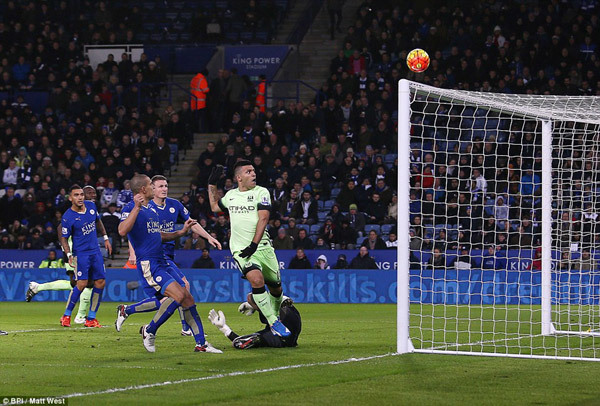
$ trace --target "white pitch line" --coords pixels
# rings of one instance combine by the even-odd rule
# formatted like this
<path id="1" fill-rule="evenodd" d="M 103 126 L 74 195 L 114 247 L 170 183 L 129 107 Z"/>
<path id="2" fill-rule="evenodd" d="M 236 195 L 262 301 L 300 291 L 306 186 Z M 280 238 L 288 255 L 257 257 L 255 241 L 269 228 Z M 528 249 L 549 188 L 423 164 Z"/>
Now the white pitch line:
<path id="1" fill-rule="evenodd" d="M 151 388 L 187 383 L 205 381 L 229 377 L 258 374 L 277 371 L 329 365 L 337 365 L 355 362 L 360 362 L 397 355 L 397 353 L 388 353 L 385 354 L 359 358 L 352 358 L 341 360 L 325 362 L 304 364 L 299 364 L 249 371 L 239 371 L 202 377 L 185 379 L 174 381 L 167 381 L 148 384 L 127 386 L 127 387 L 105 389 L 100 391 L 75 393 L 59 396 L 61 398 L 70 398 L 106 394 Z"/>
<path id="2" fill-rule="evenodd" d="M 59 331 L 80 330 L 89 329 L 91 328 L 83 327 L 74 327 L 70 328 L 60 327 L 61 328 L 57 328 L 37 329 L 23 330 L 7 331 L 9 334 L 20 333 L 38 332 Z"/>

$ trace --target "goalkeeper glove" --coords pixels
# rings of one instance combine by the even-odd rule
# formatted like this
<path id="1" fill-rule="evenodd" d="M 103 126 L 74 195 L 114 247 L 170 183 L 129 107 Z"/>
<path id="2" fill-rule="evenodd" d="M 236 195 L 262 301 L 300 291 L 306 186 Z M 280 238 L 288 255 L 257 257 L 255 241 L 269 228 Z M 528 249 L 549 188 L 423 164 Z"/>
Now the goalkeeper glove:
<path id="1" fill-rule="evenodd" d="M 224 172 L 224 166 L 222 165 L 217 165 L 211 172 L 211 173 L 208 179 L 208 184 L 211 185 L 216 185 L 220 178 L 223 176 Z"/>
<path id="2" fill-rule="evenodd" d="M 210 309 L 208 317 L 211 323 L 216 327 L 217 327 L 227 338 L 232 331 L 230 327 L 226 324 L 226 320 L 223 311 L 218 311 L 218 314 L 214 309 Z"/>
<path id="3" fill-rule="evenodd" d="M 251 316 L 255 311 L 255 310 L 248 302 L 244 302 L 238 307 L 238 311 L 241 313 L 246 315 L 247 316 Z"/>
<path id="4" fill-rule="evenodd" d="M 240 253 L 240 257 L 245 258 L 252 256 L 256 251 L 258 246 L 258 244 L 254 242 L 251 242 L 250 245 L 243 249 Z"/>

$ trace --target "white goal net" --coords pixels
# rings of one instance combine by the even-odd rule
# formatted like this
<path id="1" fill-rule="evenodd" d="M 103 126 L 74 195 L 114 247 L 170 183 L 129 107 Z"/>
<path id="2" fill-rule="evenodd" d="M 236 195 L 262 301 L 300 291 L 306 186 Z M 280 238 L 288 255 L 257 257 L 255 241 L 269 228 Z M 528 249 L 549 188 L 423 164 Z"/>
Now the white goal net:
<path id="1" fill-rule="evenodd" d="M 600 101 L 595 97 L 513 95 L 440 89 L 402 80 L 399 87 L 399 144 L 398 175 L 399 212 L 398 217 L 398 352 L 424 352 L 526 357 L 543 357 L 600 360 L 600 271 L 597 258 L 600 254 L 599 216 L 600 210 Z"/>

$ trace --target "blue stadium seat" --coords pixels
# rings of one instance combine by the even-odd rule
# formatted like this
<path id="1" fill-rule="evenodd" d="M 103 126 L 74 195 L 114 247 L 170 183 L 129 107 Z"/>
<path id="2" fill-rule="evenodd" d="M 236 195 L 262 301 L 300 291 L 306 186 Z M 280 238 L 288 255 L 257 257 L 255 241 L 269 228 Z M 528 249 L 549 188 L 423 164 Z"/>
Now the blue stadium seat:
<path id="1" fill-rule="evenodd" d="M 368 224 L 366 225 L 365 226 L 365 234 L 367 234 L 372 230 L 374 230 L 378 235 L 382 232 L 381 231 L 380 225 L 376 224 Z"/>
<path id="2" fill-rule="evenodd" d="M 150 40 L 154 42 L 159 42 L 161 41 L 163 36 L 162 33 L 155 33 L 150 35 Z"/>
<path id="3" fill-rule="evenodd" d="M 182 31 L 186 30 L 187 26 L 185 23 L 181 22 L 177 22 L 173 24 L 173 29 L 177 31 Z"/>
<path id="4" fill-rule="evenodd" d="M 153 10 L 155 7 L 155 2 L 144 2 L 143 5 L 143 9 L 148 10 Z"/>
<path id="5" fill-rule="evenodd" d="M 325 209 L 324 208 L 324 205 L 325 201 L 323 200 L 319 200 L 317 201 L 318 205 L 318 209 L 321 210 Z"/>
<path id="6" fill-rule="evenodd" d="M 318 237 L 319 239 L 318 235 L 310 235 L 309 238 L 312 242 L 316 244 Z"/>
<path id="7" fill-rule="evenodd" d="M 359 246 L 360 246 L 367 237 L 366 236 L 364 237 L 358 237 L 356 241 L 356 245 Z"/>
<path id="8" fill-rule="evenodd" d="M 335 200 L 328 200 L 324 202 L 324 209 L 329 210 L 327 211 L 331 210 L 331 209 L 335 203 Z"/>
<path id="9" fill-rule="evenodd" d="M 264 31 L 258 31 L 256 34 L 256 38 L 257 42 L 263 43 L 267 43 L 268 41 L 268 32 Z"/>
<path id="10" fill-rule="evenodd" d="M 148 41 L 149 35 L 146 33 L 139 32 L 141 33 L 137 33 L 135 37 L 139 42 L 143 43 Z"/>
<path id="11" fill-rule="evenodd" d="M 145 24 L 144 22 L 142 26 L 144 30 L 150 32 L 150 31 L 154 31 L 156 27 L 156 24 L 151 22 L 146 22 Z"/>
<path id="12" fill-rule="evenodd" d="M 185 7 L 185 2 L 183 1 L 177 1 L 172 3 L 172 7 L 178 10 L 184 9 Z"/>
<path id="13" fill-rule="evenodd" d="M 240 34 L 240 40 L 249 41 L 253 39 L 253 33 L 248 31 L 242 31 Z"/>
<path id="14" fill-rule="evenodd" d="M 193 13 L 189 12 L 182 12 L 179 14 L 180 20 L 188 21 L 192 19 L 193 15 Z"/>
<path id="15" fill-rule="evenodd" d="M 339 194 L 341 190 L 340 188 L 333 188 L 331 191 L 331 197 L 335 199 Z"/>
<path id="16" fill-rule="evenodd" d="M 385 224 L 381 226 L 381 233 L 385 235 L 388 235 L 394 226 L 393 224 Z"/>
<path id="17" fill-rule="evenodd" d="M 175 33 L 170 33 L 166 35 L 166 40 L 170 42 L 177 42 L 179 38 L 179 34 Z"/>
<path id="18" fill-rule="evenodd" d="M 178 12 L 166 12 L 165 14 L 165 18 L 169 20 L 174 21 L 178 18 Z"/>
<path id="19" fill-rule="evenodd" d="M 181 41 L 186 42 L 190 41 L 191 37 L 191 34 L 187 32 L 181 32 L 179 36 Z"/>
<path id="20" fill-rule="evenodd" d="M 318 218 L 319 222 L 324 222 L 326 218 L 327 214 L 327 212 L 318 212 Z"/>
<path id="21" fill-rule="evenodd" d="M 318 234 L 318 233 L 320 229 L 320 225 L 316 224 L 310 226 L 310 234 Z"/>
<path id="22" fill-rule="evenodd" d="M 305 224 L 296 224 L 296 227 L 299 229 L 304 229 L 306 230 L 309 235 L 310 233 L 310 229 L 309 225 Z"/>

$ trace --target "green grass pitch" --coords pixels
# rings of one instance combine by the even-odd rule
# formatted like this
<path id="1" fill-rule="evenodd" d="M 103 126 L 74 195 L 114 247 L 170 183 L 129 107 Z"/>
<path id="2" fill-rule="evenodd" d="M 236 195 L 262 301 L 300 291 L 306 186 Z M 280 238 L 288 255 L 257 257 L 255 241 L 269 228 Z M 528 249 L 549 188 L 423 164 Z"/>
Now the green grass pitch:
<path id="1" fill-rule="evenodd" d="M 210 342 L 225 351 L 223 355 L 193 353 L 193 339 L 180 336 L 180 324 L 175 316 L 161 328 L 156 342 L 157 352 L 153 355 L 144 351 L 138 331 L 139 327 L 150 319 L 151 313 L 135 315 L 127 319 L 121 334 L 114 330 L 115 303 L 102 303 L 98 318 L 107 329 L 60 328 L 58 321 L 64 307 L 63 303 L 25 303 L 1 302 L 0 307 L 0 329 L 10 331 L 9 335 L 0 337 L 0 396 L 57 396 L 81 393 L 86 395 L 69 398 L 69 404 L 161 404 L 227 404 L 246 405 L 268 402 L 305 405 L 324 404 L 536 404 L 597 404 L 600 400 L 600 363 L 590 362 L 416 354 L 394 355 L 354 362 L 332 363 L 327 362 L 387 354 L 395 352 L 395 305 L 345 305 L 297 304 L 304 321 L 298 348 L 234 350 L 229 341 L 208 322 L 206 315 L 211 307 L 224 310 L 229 324 L 238 333 L 249 333 L 260 328 L 257 317 L 246 317 L 236 312 L 237 304 L 198 304 Z M 171 381 L 172 383 L 138 389 L 133 387 Z M 294 365 L 299 367 L 264 371 Z M 45 329 L 50 331 L 16 332 Z"/>

